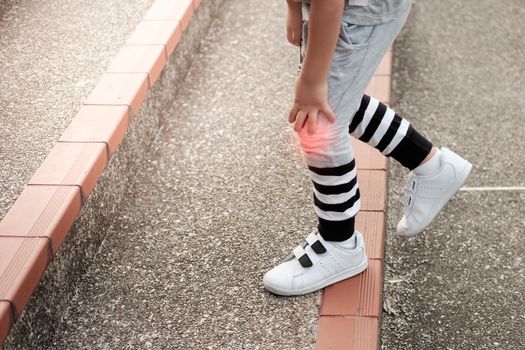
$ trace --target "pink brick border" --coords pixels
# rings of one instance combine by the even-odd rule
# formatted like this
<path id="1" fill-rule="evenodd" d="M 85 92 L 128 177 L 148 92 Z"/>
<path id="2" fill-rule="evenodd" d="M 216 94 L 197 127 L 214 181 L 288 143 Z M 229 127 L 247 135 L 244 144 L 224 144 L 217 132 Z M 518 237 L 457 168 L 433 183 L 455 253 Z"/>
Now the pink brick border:
<path id="1" fill-rule="evenodd" d="M 97 85 L 89 95 L 80 110 L 0 223 L 0 345 L 5 341 L 11 328 L 22 312 L 27 302 L 52 258 L 60 246 L 110 159 L 125 136 L 130 122 L 138 113 L 148 91 L 152 89 L 202 0 L 156 0 L 108 68 Z"/>

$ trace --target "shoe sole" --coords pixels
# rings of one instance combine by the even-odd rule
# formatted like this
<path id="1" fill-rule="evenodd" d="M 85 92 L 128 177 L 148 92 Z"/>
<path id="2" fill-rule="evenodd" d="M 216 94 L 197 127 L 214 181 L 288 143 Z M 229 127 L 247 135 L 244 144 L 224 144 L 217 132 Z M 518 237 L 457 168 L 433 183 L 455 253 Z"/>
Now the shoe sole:
<path id="1" fill-rule="evenodd" d="M 446 191 L 447 195 L 443 201 L 436 204 L 432 207 L 432 212 L 437 207 L 434 215 L 427 218 L 420 227 L 419 229 L 412 232 L 408 234 L 397 234 L 402 238 L 410 238 L 415 236 L 423 231 L 435 218 L 443 208 L 450 200 L 459 190 L 463 185 L 466 181 L 470 173 L 472 168 L 472 164 L 466 160 L 466 163 L 455 182 L 448 187 Z"/>
<path id="2" fill-rule="evenodd" d="M 368 257 L 365 255 L 362 262 L 358 265 L 350 269 L 344 270 L 335 275 L 320 281 L 312 286 L 309 286 L 299 290 L 292 290 L 277 288 L 270 285 L 265 285 L 265 288 L 269 291 L 275 294 L 283 296 L 304 295 L 321 289 L 338 282 L 355 276 L 365 271 L 368 265 Z"/>

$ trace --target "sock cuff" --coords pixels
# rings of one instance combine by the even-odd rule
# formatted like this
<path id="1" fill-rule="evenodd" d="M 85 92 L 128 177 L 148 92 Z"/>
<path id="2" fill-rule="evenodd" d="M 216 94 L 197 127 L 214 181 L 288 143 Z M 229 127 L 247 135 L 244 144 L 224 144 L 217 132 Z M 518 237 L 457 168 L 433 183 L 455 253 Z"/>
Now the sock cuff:
<path id="1" fill-rule="evenodd" d="M 431 151 L 433 146 L 431 142 L 429 141 L 410 125 L 405 136 L 389 155 L 395 159 L 408 169 L 412 170 L 421 164 L 421 163 Z"/>
<path id="2" fill-rule="evenodd" d="M 327 241 L 343 241 L 349 239 L 354 234 L 355 226 L 355 218 L 353 217 L 348 219 L 340 221 L 331 221 L 320 218 L 318 218 L 319 221 L 318 226 L 318 230 L 322 238 Z"/>

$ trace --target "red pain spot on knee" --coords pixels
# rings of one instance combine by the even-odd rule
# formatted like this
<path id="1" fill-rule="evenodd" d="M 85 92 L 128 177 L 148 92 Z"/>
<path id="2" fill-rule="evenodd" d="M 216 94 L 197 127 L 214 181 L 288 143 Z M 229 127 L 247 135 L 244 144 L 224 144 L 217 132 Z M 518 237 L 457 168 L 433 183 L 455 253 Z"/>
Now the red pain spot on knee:
<path id="1" fill-rule="evenodd" d="M 298 133 L 299 142 L 301 147 L 305 153 L 317 153 L 327 148 L 328 142 L 330 138 L 329 134 L 329 128 L 327 122 L 320 119 L 314 132 L 309 132 L 306 124 Z"/>

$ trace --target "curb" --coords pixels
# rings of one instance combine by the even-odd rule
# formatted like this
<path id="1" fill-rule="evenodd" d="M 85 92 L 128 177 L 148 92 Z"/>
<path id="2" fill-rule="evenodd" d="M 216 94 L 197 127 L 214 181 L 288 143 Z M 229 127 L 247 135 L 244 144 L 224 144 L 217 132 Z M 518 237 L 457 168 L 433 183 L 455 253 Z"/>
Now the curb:
<path id="1" fill-rule="evenodd" d="M 377 350 L 380 346 L 380 330 L 382 303 L 382 289 L 384 262 L 384 240 L 386 213 L 387 179 L 387 158 L 375 149 L 352 137 L 352 142 L 356 155 L 357 173 L 361 194 L 361 209 L 356 218 L 356 228 L 363 234 L 370 264 L 365 272 L 355 277 L 340 282 L 325 288 L 322 293 L 316 346 L 316 350 Z M 390 49 L 383 59 L 367 89 L 366 93 L 373 96 L 387 104 L 390 102 L 392 61 L 392 49 Z"/>
<path id="2" fill-rule="evenodd" d="M 116 193 L 107 195 L 119 198 L 125 191 L 122 186 L 108 182 L 106 176 L 112 169 L 104 170 L 127 134 L 135 141 L 136 133 L 151 137 L 131 147 L 131 153 L 151 140 L 155 131 L 145 125 L 131 125 L 134 119 L 166 105 L 168 97 L 158 96 L 158 88 L 165 89 L 164 85 L 177 84 L 176 78 L 179 74 L 184 76 L 191 61 L 191 56 L 200 43 L 189 43 L 173 68 L 174 52 L 194 15 L 201 6 L 203 0 L 156 0 L 125 44 L 121 49 L 60 138 L 0 223 L 0 347 L 23 312 L 32 294 L 38 294 L 32 299 L 47 297 L 40 289 L 59 289 L 50 274 L 67 274 L 71 272 L 71 266 L 61 271 L 64 255 L 53 259 L 70 232 L 77 218 L 88 215 L 87 211 L 100 209 L 91 207 L 87 200 L 92 193 L 98 195 L 109 186 Z M 44 306 L 44 311 L 38 309 L 36 317 L 27 316 L 29 325 L 16 332 L 18 340 L 39 322 L 45 322 L 49 312 Z M 206 2 L 204 17 L 209 17 L 216 12 L 221 1 Z M 109 168 L 128 168 L 132 162 L 122 155 L 122 159 L 115 159 Z M 102 237 L 95 236 L 81 239 L 93 240 L 85 250 L 96 251 Z M 78 253 L 79 242 L 75 242 L 78 247 L 67 247 L 68 253 L 73 251 L 74 261 L 92 253 Z M 199 40 L 206 28 L 195 27 L 193 31 Z M 151 123 L 158 124 L 158 120 L 148 120 L 141 123 Z M 170 83 L 158 82 L 162 76 Z M 68 264 L 78 266 L 84 262 L 75 262 Z M 94 192 L 95 185 L 104 187 Z M 62 276 L 55 279 L 71 278 Z M 150 101 L 156 97 L 159 101 Z"/>

